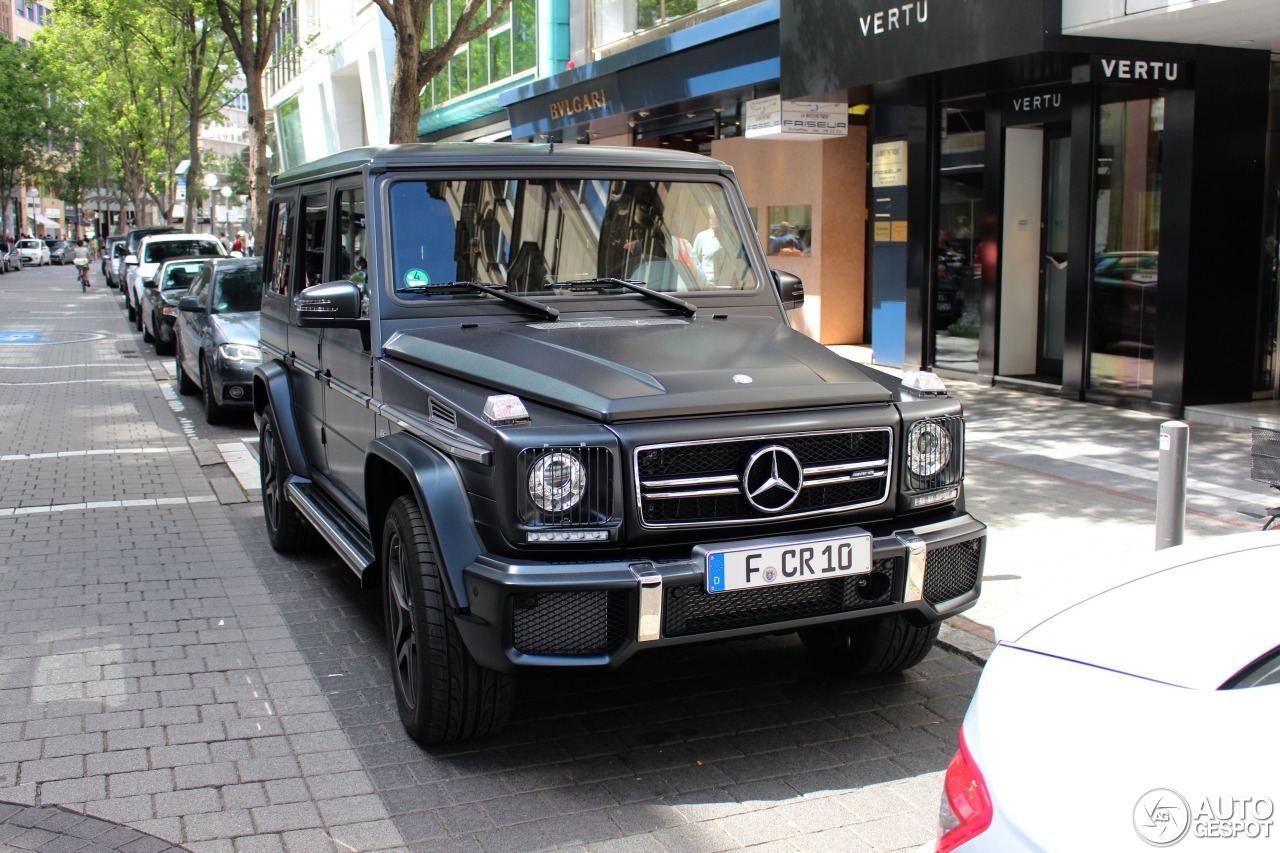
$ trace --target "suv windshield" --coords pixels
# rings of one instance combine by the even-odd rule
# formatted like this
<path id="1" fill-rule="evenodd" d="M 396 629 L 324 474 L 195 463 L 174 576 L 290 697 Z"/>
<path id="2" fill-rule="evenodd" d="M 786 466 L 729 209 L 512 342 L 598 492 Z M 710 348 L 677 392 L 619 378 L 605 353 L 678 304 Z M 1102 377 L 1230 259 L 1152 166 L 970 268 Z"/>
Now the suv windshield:
<path id="1" fill-rule="evenodd" d="M 169 240 L 150 243 L 145 247 L 143 263 L 158 263 L 169 258 L 189 255 L 196 256 L 221 256 L 219 245 L 216 241 L 191 239 L 193 240 Z"/>
<path id="2" fill-rule="evenodd" d="M 251 266 L 240 266 L 216 272 L 213 309 L 219 313 L 255 311 L 260 310 L 263 284 L 261 266 L 256 264 Z"/>
<path id="3" fill-rule="evenodd" d="M 432 286 L 459 281 L 476 282 L 518 294 L 542 297 L 581 292 L 583 280 L 626 279 L 660 291 L 754 290 L 759 286 L 722 185 L 707 181 L 625 180 L 562 179 L 397 181 L 389 191 L 395 290 L 404 299 L 490 299 L 483 292 L 450 290 L 433 296 Z M 599 290 L 622 295 L 629 291 L 602 283 Z"/>

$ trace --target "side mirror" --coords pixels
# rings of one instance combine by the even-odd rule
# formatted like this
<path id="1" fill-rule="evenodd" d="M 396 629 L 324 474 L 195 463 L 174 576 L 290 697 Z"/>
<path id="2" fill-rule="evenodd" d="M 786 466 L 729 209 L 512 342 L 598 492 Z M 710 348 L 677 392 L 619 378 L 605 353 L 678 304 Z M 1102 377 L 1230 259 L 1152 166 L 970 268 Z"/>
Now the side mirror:
<path id="1" fill-rule="evenodd" d="M 154 290 L 158 289 L 158 283 L 153 279 L 148 280 L 144 280 L 143 285 L 144 289 Z"/>
<path id="2" fill-rule="evenodd" d="M 775 286 L 779 294 L 784 310 L 790 310 L 801 307 L 804 301 L 804 287 L 800 278 L 790 273 L 775 270 L 771 270 Z"/>
<path id="3" fill-rule="evenodd" d="M 134 254 L 127 254 L 123 262 L 127 265 L 132 265 L 136 266 L 139 262 L 138 257 Z"/>
<path id="4" fill-rule="evenodd" d="M 295 302 L 299 326 L 304 327 L 360 328 L 361 295 L 358 286 L 346 280 L 310 286 L 301 291 Z"/>
<path id="5" fill-rule="evenodd" d="M 180 312 L 195 313 L 205 313 L 205 307 L 197 296 L 183 296 L 178 303 L 178 308 Z"/>

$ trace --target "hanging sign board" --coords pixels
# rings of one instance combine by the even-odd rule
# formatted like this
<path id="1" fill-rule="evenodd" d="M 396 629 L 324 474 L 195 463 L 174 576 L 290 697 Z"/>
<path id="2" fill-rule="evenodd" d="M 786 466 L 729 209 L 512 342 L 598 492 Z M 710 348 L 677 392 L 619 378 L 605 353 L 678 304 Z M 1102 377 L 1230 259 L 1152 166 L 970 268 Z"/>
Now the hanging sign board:
<path id="1" fill-rule="evenodd" d="M 848 127 L 848 104 L 835 102 L 785 101 L 779 95 L 748 101 L 745 105 L 745 137 L 780 140 L 815 140 L 846 136 Z"/>

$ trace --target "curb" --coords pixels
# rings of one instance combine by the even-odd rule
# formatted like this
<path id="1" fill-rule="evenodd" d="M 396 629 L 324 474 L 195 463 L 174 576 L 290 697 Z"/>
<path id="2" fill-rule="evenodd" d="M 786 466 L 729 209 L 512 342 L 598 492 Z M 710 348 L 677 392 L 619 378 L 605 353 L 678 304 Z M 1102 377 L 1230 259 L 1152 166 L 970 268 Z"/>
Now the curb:
<path id="1" fill-rule="evenodd" d="M 188 849 L 132 828 L 58 806 L 32 806 L 0 800 L 0 848 L 24 850 L 71 850 L 117 851 L 121 853 L 189 853 Z"/>
<path id="2" fill-rule="evenodd" d="M 944 650 L 959 655 L 980 665 L 985 664 L 996 645 L 993 629 L 962 616 L 957 616 L 943 623 L 940 628 L 937 645 Z"/>

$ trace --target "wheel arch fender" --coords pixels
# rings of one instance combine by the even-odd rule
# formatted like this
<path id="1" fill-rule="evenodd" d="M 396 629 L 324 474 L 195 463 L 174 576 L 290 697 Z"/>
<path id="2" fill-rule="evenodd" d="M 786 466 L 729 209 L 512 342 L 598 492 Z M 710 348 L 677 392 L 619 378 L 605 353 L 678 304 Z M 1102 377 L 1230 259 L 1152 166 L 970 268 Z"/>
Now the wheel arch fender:
<path id="1" fill-rule="evenodd" d="M 382 529 L 391 504 L 401 495 L 411 493 L 423 513 L 433 540 L 450 605 L 463 610 L 469 606 L 463 571 L 481 554 L 481 546 L 475 535 L 469 501 L 459 473 L 449 457 L 405 432 L 398 432 L 375 440 L 368 446 L 365 465 L 365 497 L 370 535 L 380 559 Z"/>
<path id="2" fill-rule="evenodd" d="M 255 369 L 253 379 L 253 405 L 256 418 L 259 422 L 267 407 L 271 409 L 277 432 L 284 448 L 290 472 L 296 475 L 305 475 L 310 469 L 306 461 L 291 403 L 289 380 L 285 367 L 278 362 L 263 362 Z"/>

